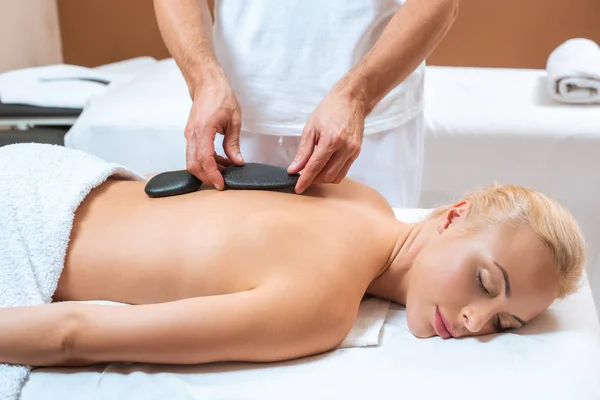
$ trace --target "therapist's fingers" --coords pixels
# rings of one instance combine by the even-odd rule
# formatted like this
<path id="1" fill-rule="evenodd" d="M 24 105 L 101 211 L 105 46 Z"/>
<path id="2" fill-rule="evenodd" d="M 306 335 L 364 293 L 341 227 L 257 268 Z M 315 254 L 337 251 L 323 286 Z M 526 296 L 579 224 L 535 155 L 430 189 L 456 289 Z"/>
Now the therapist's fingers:
<path id="1" fill-rule="evenodd" d="M 292 162 L 288 168 L 288 174 L 295 174 L 304 169 L 315 150 L 316 138 L 316 129 L 307 124 L 302 134 L 300 143 L 295 156 Z"/>
<path id="2" fill-rule="evenodd" d="M 194 175 L 203 182 L 208 182 L 208 177 L 201 168 L 198 158 L 197 144 L 196 135 L 193 133 L 188 134 L 186 131 L 186 167 L 187 171 Z"/>
<path id="3" fill-rule="evenodd" d="M 244 160 L 241 153 L 240 146 L 241 116 L 234 114 L 228 122 L 224 133 L 223 148 L 227 157 L 237 165 L 244 165 Z"/>
<path id="4" fill-rule="evenodd" d="M 233 164 L 232 161 L 225 157 L 223 157 L 215 153 L 214 157 L 218 165 L 225 167 L 229 166 Z"/>
<path id="5" fill-rule="evenodd" d="M 351 155 L 341 150 L 334 153 L 326 165 L 316 177 L 313 183 L 316 184 L 330 183 L 334 182 L 350 157 Z"/>
<path id="6" fill-rule="evenodd" d="M 345 178 L 349 171 L 349 170 L 354 162 L 358 157 L 358 155 L 354 155 L 347 160 L 345 165 L 343 167 L 339 172 L 337 176 L 333 181 L 333 183 L 338 184 Z"/>
<path id="7" fill-rule="evenodd" d="M 224 190 L 224 181 L 220 171 L 219 166 L 216 161 L 214 157 L 209 157 L 203 162 L 202 167 L 204 170 L 210 181 L 209 182 L 213 184 L 217 190 Z"/>
<path id="8" fill-rule="evenodd" d="M 206 128 L 204 133 L 197 139 L 197 151 L 198 153 L 197 158 L 201 168 L 208 179 L 205 183 L 214 185 L 218 190 L 222 190 L 224 187 L 224 183 L 223 178 L 217 167 L 217 163 L 215 159 L 215 154 L 214 141 L 216 134 L 216 128 Z"/>
<path id="9" fill-rule="evenodd" d="M 295 188 L 296 193 L 301 194 L 312 184 L 314 180 L 327 164 L 335 151 L 334 147 L 325 143 L 321 143 L 316 146 L 314 152 L 308 161 L 305 168 L 304 168 Z"/>

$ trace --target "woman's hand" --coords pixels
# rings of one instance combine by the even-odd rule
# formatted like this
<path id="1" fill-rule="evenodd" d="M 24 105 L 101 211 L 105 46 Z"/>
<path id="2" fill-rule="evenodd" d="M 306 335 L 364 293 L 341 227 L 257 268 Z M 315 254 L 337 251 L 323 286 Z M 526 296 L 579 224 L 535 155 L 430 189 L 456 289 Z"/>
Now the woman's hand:
<path id="1" fill-rule="evenodd" d="M 239 103 L 226 77 L 219 78 L 206 81 L 193 92 L 193 103 L 185 130 L 186 146 L 186 169 L 206 184 L 212 184 L 219 190 L 224 189 L 224 182 L 220 171 L 232 162 L 238 165 L 243 165 L 244 161 L 241 154 L 240 147 L 241 112 Z M 227 158 L 216 155 L 214 144 L 216 133 L 224 134 L 223 146 Z"/>
<path id="2" fill-rule="evenodd" d="M 361 149 L 363 137 L 365 115 L 365 108 L 362 102 L 334 88 L 317 107 L 309 119 L 303 131 L 301 141 L 294 160 L 287 170 L 292 174 L 301 172 L 301 176 L 298 181 L 295 189 L 297 193 L 303 193 L 312 183 L 339 183 L 346 175 L 352 164 L 359 155 Z"/>

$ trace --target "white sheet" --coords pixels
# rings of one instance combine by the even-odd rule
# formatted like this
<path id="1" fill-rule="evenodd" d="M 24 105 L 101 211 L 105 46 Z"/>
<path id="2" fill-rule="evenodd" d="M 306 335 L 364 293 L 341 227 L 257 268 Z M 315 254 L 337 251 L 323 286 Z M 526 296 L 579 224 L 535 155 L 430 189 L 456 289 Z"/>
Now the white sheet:
<path id="1" fill-rule="evenodd" d="M 94 68 L 90 68 L 73 65 L 59 64 L 21 69 L 6 72 L 0 75 L 0 100 L 6 104 L 19 104 L 43 107 L 52 107 L 82 109 L 92 97 L 106 94 L 113 86 L 117 86 L 134 78 L 138 73 L 156 62 L 155 58 L 147 57 L 139 57 Z"/>
<path id="2" fill-rule="evenodd" d="M 420 206 L 429 207 L 459 198 L 466 191 L 498 181 L 528 186 L 555 197 L 571 210 L 581 225 L 588 242 L 589 277 L 597 304 L 600 305 L 600 214 L 597 206 L 600 193 L 600 105 L 576 105 L 562 104 L 550 98 L 546 89 L 546 70 L 528 70 L 481 68 L 431 67 L 427 69 L 425 100 L 426 139 L 424 168 Z"/>
<path id="3" fill-rule="evenodd" d="M 85 368 L 63 369 L 43 368 L 34 370 L 22 393 L 21 400 L 78 398 L 93 399 L 121 398 L 131 400 L 152 398 L 177 400 L 200 399 L 258 399 L 265 400 L 296 399 L 392 399 L 450 400 L 491 399 L 598 400 L 600 396 L 600 328 L 588 285 L 584 284 L 580 292 L 562 302 L 553 304 L 550 309 L 518 332 L 457 340 L 417 339 L 407 330 L 404 308 L 397 305 L 392 306 L 387 316 L 380 346 L 337 350 L 322 355 L 276 364 L 251 364 L 229 363 L 198 366 L 169 366 L 138 364 L 114 364 Z M 397 210 L 397 217 L 407 222 L 422 218 L 428 210 Z"/>

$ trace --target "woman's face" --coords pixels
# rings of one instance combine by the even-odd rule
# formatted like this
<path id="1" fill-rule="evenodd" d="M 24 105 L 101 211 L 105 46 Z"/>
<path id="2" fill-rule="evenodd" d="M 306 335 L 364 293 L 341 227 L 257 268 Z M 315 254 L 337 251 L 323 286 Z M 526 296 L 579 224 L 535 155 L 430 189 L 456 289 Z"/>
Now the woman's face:
<path id="1" fill-rule="evenodd" d="M 413 262 L 406 302 L 408 327 L 416 337 L 429 337 L 437 335 L 443 338 L 482 335 L 520 327 L 547 308 L 556 297 L 558 281 L 557 268 L 549 250 L 528 226 L 516 227 L 484 227 L 469 231 L 465 230 L 464 209 L 459 207 L 450 212 L 440 223 L 440 234 L 423 247 Z"/>

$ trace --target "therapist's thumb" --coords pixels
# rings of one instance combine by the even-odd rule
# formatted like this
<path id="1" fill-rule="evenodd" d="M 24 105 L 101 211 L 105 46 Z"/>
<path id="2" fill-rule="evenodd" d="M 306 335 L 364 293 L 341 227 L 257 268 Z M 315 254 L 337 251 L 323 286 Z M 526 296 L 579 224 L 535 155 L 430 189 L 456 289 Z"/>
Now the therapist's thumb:
<path id="1" fill-rule="evenodd" d="M 240 142 L 241 120 L 237 117 L 233 117 L 229 123 L 226 131 L 224 135 L 223 146 L 224 151 L 228 158 L 237 165 L 244 165 L 244 160 L 241 153 L 240 146 Z"/>

